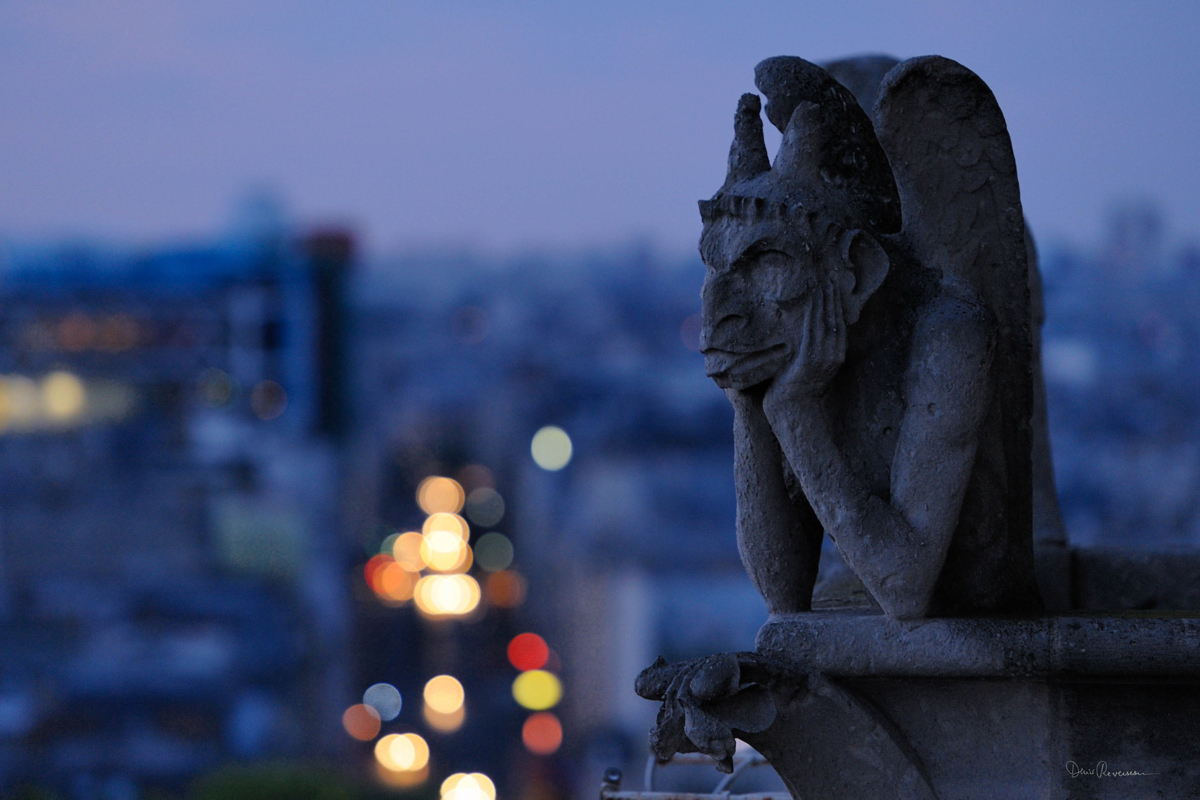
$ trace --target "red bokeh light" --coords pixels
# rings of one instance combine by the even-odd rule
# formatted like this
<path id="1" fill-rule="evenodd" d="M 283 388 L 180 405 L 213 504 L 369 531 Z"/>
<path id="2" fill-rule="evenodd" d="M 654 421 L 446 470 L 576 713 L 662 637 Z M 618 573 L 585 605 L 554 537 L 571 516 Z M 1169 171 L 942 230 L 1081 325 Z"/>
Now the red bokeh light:
<path id="1" fill-rule="evenodd" d="M 381 554 L 371 557 L 364 567 L 364 578 L 368 586 L 374 591 L 381 594 L 384 593 L 378 585 L 378 576 L 382 569 L 395 560 L 390 556 Z"/>
<path id="2" fill-rule="evenodd" d="M 344 728 L 350 736 L 361 741 L 367 741 L 373 738 L 379 733 L 381 726 L 381 720 L 377 711 L 369 705 L 357 704 L 350 707 L 344 712 L 342 720 Z"/>
<path id="3" fill-rule="evenodd" d="M 557 751 L 561 745 L 563 736 L 562 726 L 557 717 L 549 712 L 538 712 L 530 716 L 525 722 L 522 729 L 522 740 L 527 749 L 531 752 L 538 755 L 549 755 Z"/>
<path id="4" fill-rule="evenodd" d="M 507 655 L 510 662 L 516 669 L 523 671 L 539 669 L 546 664 L 550 652 L 547 644 L 541 637 L 533 633 L 521 633 L 508 644 Z"/>

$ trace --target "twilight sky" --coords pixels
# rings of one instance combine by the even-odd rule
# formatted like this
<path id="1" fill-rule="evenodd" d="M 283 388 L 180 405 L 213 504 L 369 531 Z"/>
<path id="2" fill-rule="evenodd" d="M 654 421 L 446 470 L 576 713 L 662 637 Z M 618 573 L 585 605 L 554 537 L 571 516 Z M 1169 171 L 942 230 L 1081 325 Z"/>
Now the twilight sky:
<path id="1" fill-rule="evenodd" d="M 225 225 L 235 199 L 255 187 L 272 187 L 300 222 L 340 221 L 355 226 L 371 251 L 445 244 L 493 249 L 611 244 L 645 236 L 669 251 L 694 248 L 700 225 L 695 203 L 721 184 L 737 96 L 753 89 L 752 68 L 763 57 L 787 53 L 818 60 L 858 53 L 943 54 L 979 72 L 998 97 L 1012 131 L 1027 214 L 1041 236 L 1094 241 L 1114 199 L 1145 196 L 1161 202 L 1175 235 L 1200 236 L 1200 2 L 1155 0 L 1002 0 L 846 0 L 718 3 L 701 0 L 578 2 L 374 2 L 370 0 L 206 0 L 202 3 L 161 0 L 0 0 L 0 236 L 23 241 L 83 235 L 126 243 L 208 236 Z"/>

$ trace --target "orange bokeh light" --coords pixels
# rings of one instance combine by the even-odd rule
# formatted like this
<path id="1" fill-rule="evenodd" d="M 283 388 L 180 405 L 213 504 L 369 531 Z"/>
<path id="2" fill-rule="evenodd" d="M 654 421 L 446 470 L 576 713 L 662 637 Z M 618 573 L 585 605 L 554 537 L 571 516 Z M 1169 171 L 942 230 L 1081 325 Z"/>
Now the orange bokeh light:
<path id="1" fill-rule="evenodd" d="M 531 752 L 538 755 L 549 755 L 557 751 L 561 745 L 563 736 L 562 726 L 558 719 L 552 712 L 539 712 L 531 715 L 525 722 L 522 729 L 522 740 L 527 749 Z"/>
<path id="2" fill-rule="evenodd" d="M 485 589 L 485 595 L 489 604 L 502 608 L 515 608 L 524 600 L 525 592 L 524 580 L 517 573 L 507 570 L 503 570 L 489 575 L 486 580 Z"/>
<path id="3" fill-rule="evenodd" d="M 550 652 L 547 644 L 541 637 L 533 633 L 522 633 L 515 637 L 509 644 L 507 648 L 507 655 L 510 662 L 516 669 L 523 671 L 541 669 L 546 663 Z"/>
<path id="4" fill-rule="evenodd" d="M 381 593 L 379 587 L 378 580 L 379 574 L 386 565 L 396 562 L 391 556 L 380 554 L 369 559 L 364 567 L 364 578 L 368 586 L 377 593 Z"/>
<path id="5" fill-rule="evenodd" d="M 406 570 L 399 564 L 393 561 L 384 565 L 375 572 L 375 589 L 379 595 L 389 600 L 397 602 L 404 602 L 412 598 L 417 576 Z"/>
<path id="6" fill-rule="evenodd" d="M 346 709 L 342 717 L 343 726 L 349 735 L 361 741 L 367 741 L 373 738 L 380 732 L 381 722 L 378 712 L 373 708 L 364 704 L 356 704 Z"/>

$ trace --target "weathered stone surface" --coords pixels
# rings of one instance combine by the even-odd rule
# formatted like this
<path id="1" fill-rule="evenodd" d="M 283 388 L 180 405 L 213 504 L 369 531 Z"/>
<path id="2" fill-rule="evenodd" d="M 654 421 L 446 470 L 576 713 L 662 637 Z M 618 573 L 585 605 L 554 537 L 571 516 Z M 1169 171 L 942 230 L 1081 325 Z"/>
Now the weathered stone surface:
<path id="1" fill-rule="evenodd" d="M 756 652 L 723 656 L 738 661 L 739 690 L 770 691 L 773 724 L 745 731 L 721 711 L 716 694 L 700 702 L 718 726 L 747 741 L 766 756 L 796 798 L 933 797 L 946 798 L 1189 797 L 1200 791 L 1200 763 L 1192 756 L 1200 729 L 1200 615 L 1154 613 L 899 621 L 880 614 L 806 612 L 771 619 L 760 632 Z M 657 665 L 660 676 L 687 674 L 688 665 Z M 645 697 L 668 693 L 665 682 L 652 691 L 647 680 L 638 684 Z"/>
<path id="2" fill-rule="evenodd" d="M 808 612 L 771 618 L 759 631 L 755 653 L 779 675 L 792 674 L 798 679 L 812 672 L 846 678 L 1007 678 L 1024 677 L 1091 678 L 1200 678 L 1200 616 L 1189 612 L 1148 614 L 1051 615 L 1026 618 L 945 618 L 908 622 L 891 619 L 885 615 L 848 612 Z"/>
<path id="3" fill-rule="evenodd" d="M 752 653 L 721 654 L 680 664 L 655 663 L 638 678 L 637 693 L 663 704 L 651 741 L 660 759 L 677 752 L 706 752 L 728 770 L 736 736 L 765 754 L 796 798 L 947 798 L 1200 796 L 1200 767 L 1190 755 L 1200 735 L 1200 615 L 1183 613 L 1044 614 L 1038 584 L 1055 610 L 1083 602 L 1144 609 L 1200 602 L 1185 577 L 1155 582 L 1165 563 L 1148 556 L 1070 552 L 1054 495 L 1037 332 L 1043 315 L 1035 249 L 1025 230 L 1011 145 L 996 99 L 977 76 L 949 59 L 867 57 L 830 63 L 830 72 L 793 56 L 760 63 L 755 80 L 768 99 L 764 113 L 785 135 L 773 162 L 766 153 L 757 95 L 739 100 L 726 182 L 712 199 L 701 203 L 705 278 L 701 345 L 708 371 L 734 405 L 738 543 L 744 565 L 772 611 Z M 841 561 L 819 563 L 825 534 L 835 543 Z"/>
<path id="4" fill-rule="evenodd" d="M 712 200 L 700 203 L 704 227 L 700 248 L 708 268 L 703 293 L 702 347 L 708 371 L 734 405 L 739 545 L 745 565 L 773 613 L 810 609 L 823 531 L 834 540 L 845 562 L 885 612 L 897 617 L 1027 611 L 1039 608 L 1032 552 L 1031 416 L 1033 401 L 1027 252 L 1015 167 L 1003 118 L 984 82 L 955 62 L 930 56 L 896 65 L 880 89 L 874 124 L 847 89 L 818 66 L 794 57 L 777 57 L 758 65 L 755 80 L 768 98 L 766 115 L 785 135 L 768 169 L 755 95 L 739 101 L 727 180 Z"/>
<path id="5" fill-rule="evenodd" d="M 1044 602 L 1049 609 L 1058 610 L 1070 607 L 1065 525 L 1058 505 L 1046 406 L 1046 393 L 1041 354 L 1041 328 L 1046 317 L 1037 249 L 1026 222 L 1026 243 L 1031 309 L 1032 377 L 1033 381 L 1032 434 L 1033 529 L 1037 582 Z M 885 75 L 901 61 L 889 55 L 870 54 L 828 62 L 821 66 L 852 92 L 862 108 L 872 115 Z"/>
<path id="6" fill-rule="evenodd" d="M 1200 552 L 1161 552 L 1114 548 L 1070 549 L 1069 579 L 1064 581 L 1072 595 L 1072 608 L 1106 610 L 1187 610 L 1200 611 Z"/>

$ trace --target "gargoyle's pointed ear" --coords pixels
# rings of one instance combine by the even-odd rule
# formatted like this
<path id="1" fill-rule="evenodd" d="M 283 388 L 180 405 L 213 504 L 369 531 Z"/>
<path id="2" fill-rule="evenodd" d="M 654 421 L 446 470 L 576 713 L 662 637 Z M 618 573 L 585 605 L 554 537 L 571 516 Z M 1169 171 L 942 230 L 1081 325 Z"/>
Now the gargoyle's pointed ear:
<path id="1" fill-rule="evenodd" d="M 796 105 L 784 133 L 774 164 L 774 171 L 791 182 L 799 182 L 810 187 L 823 187 L 825 182 L 819 173 L 829 133 L 822 123 L 821 109 L 814 103 L 805 101 Z"/>
<path id="2" fill-rule="evenodd" d="M 742 94 L 739 101 L 734 123 L 735 135 L 729 154 L 728 169 L 725 188 L 759 175 L 770 170 L 770 162 L 765 143 L 761 118 L 761 102 L 758 96 L 752 93 Z"/>
<path id="3" fill-rule="evenodd" d="M 853 285 L 845 287 L 843 298 L 843 309 L 847 324 L 855 324 L 865 303 L 882 284 L 890 268 L 890 259 L 886 252 L 876 239 L 867 232 L 860 230 L 852 230 L 844 233 L 841 240 L 842 255 L 847 269 L 853 276 Z"/>

